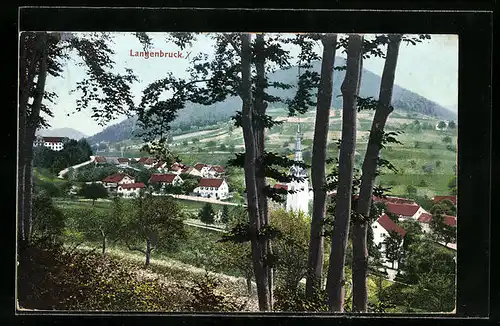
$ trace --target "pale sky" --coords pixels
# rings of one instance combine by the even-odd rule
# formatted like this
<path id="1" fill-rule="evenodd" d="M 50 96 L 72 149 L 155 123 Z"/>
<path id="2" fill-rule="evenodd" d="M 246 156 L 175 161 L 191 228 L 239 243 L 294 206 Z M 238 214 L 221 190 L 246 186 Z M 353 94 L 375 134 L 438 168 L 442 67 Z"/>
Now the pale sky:
<path id="1" fill-rule="evenodd" d="M 421 95 L 441 105 L 456 111 L 458 100 L 458 37 L 454 35 L 432 35 L 431 40 L 426 40 L 414 46 L 401 44 L 395 80 L 396 84 Z M 123 73 L 126 68 L 131 68 L 138 77 L 140 81 L 131 86 L 136 105 L 140 102 L 142 91 L 149 83 L 165 77 L 166 73 L 171 72 L 180 77 L 186 77 L 189 59 L 181 58 L 148 58 L 130 56 L 130 51 L 143 51 L 142 46 L 134 35 L 128 33 L 114 33 L 116 37 L 112 47 L 115 53 L 112 57 L 116 64 L 116 71 Z M 92 135 L 104 129 L 91 119 L 91 110 L 66 116 L 74 110 L 78 95 L 69 93 L 84 76 L 84 70 L 77 65 L 80 59 L 74 58 L 65 66 L 61 77 L 55 78 L 48 76 L 47 81 L 47 90 L 55 91 L 58 95 L 57 103 L 53 105 L 54 117 L 48 119 L 52 129 L 67 127 L 76 129 L 87 135 Z M 150 33 L 153 39 L 153 46 L 152 51 L 176 52 L 181 50 L 173 44 L 165 42 L 165 33 Z M 190 58 L 200 52 L 212 55 L 211 41 L 202 35 L 192 48 L 181 51 L 185 57 L 191 51 Z M 363 61 L 363 67 L 381 76 L 384 63 L 382 58 L 370 58 Z M 293 48 L 291 52 L 293 59 L 298 54 L 298 49 Z M 321 53 L 322 49 L 319 43 L 316 48 L 317 53 Z M 109 124 L 114 124 L 124 119 L 120 118 Z M 344 53 L 337 52 L 337 56 L 345 57 Z"/>

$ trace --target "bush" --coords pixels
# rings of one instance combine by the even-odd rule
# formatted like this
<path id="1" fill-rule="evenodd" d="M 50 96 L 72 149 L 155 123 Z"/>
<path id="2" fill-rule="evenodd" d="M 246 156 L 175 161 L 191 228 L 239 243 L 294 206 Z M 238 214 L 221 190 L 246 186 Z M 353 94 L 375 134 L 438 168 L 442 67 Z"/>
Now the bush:
<path id="1" fill-rule="evenodd" d="M 327 304 L 327 295 L 326 291 L 317 291 L 314 297 L 310 298 L 306 298 L 305 292 L 303 288 L 299 288 L 295 291 L 286 289 L 282 287 L 277 287 L 274 293 L 275 304 L 274 308 L 279 311 L 286 312 L 325 312 L 329 311 Z"/>
<path id="2" fill-rule="evenodd" d="M 413 185 L 408 185 L 406 188 L 407 193 L 411 195 L 414 194 L 418 193 L 417 192 L 416 186 L 415 188 Z"/>
<path id="3" fill-rule="evenodd" d="M 88 310 L 111 311 L 179 311 L 189 299 L 184 292 L 175 287 L 168 287 L 154 279 L 141 278 L 133 272 L 133 265 L 119 262 L 115 259 L 91 252 L 76 251 L 72 253 L 61 246 L 54 246 L 44 243 L 37 243 L 20 254 L 20 258 L 18 274 L 18 293 L 19 303 L 22 308 L 29 309 L 56 310 Z"/>
<path id="4" fill-rule="evenodd" d="M 428 185 L 424 179 L 422 179 L 418 185 L 420 187 L 427 187 Z"/>

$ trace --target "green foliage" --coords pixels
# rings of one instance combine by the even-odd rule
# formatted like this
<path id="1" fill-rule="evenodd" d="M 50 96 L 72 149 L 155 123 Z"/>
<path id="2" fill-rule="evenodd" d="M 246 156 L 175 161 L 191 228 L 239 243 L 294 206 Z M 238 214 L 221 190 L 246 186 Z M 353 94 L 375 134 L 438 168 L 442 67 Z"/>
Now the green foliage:
<path id="1" fill-rule="evenodd" d="M 189 298 L 184 291 L 171 286 L 167 286 L 155 279 L 140 279 L 134 272 L 133 267 L 126 263 L 120 262 L 108 256 L 104 256 L 91 252 L 87 253 L 80 251 L 69 251 L 57 246 L 44 246 L 37 245 L 30 248 L 21 255 L 18 271 L 18 295 L 20 307 L 27 309 L 55 310 L 108 311 L 180 311 Z"/>
<path id="2" fill-rule="evenodd" d="M 213 224 L 214 222 L 215 217 L 215 213 L 211 204 L 207 202 L 199 212 L 198 215 L 199 220 L 204 223 L 207 224 Z"/>
<path id="3" fill-rule="evenodd" d="M 399 262 L 402 256 L 402 250 L 401 245 L 403 240 L 401 236 L 397 232 L 393 231 L 389 231 L 389 237 L 387 237 L 384 241 L 386 248 L 385 252 L 387 257 L 388 261 L 394 264 L 394 262 Z"/>
<path id="4" fill-rule="evenodd" d="M 412 185 L 408 185 L 406 188 L 407 193 L 411 195 L 415 195 L 417 192 L 417 188 Z"/>
<path id="5" fill-rule="evenodd" d="M 42 190 L 33 197 L 33 227 L 32 231 L 34 237 L 50 239 L 55 242 L 60 239 L 63 233 L 65 226 L 65 216 L 61 210 L 55 206 L 50 196 Z"/>
<path id="6" fill-rule="evenodd" d="M 457 183 L 456 176 L 453 176 L 448 183 L 448 188 L 451 196 L 452 195 L 457 195 Z"/>
<path id="7" fill-rule="evenodd" d="M 440 129 L 442 129 L 446 128 L 446 122 L 444 121 L 439 121 L 438 125 L 436 126 Z"/>
<path id="8" fill-rule="evenodd" d="M 453 121 L 449 121 L 448 126 L 449 129 L 456 129 L 456 123 Z"/>
<path id="9" fill-rule="evenodd" d="M 183 193 L 187 195 L 191 194 L 196 187 L 198 187 L 199 182 L 198 179 L 192 178 L 186 178 L 188 179 L 184 179 L 184 181 L 182 185 L 180 187 Z"/>
<path id="10" fill-rule="evenodd" d="M 180 206 L 177 201 L 171 197 L 154 197 L 150 195 L 133 199 L 128 208 L 127 219 L 125 223 L 123 235 L 123 240 L 131 250 L 136 250 L 147 254 L 148 244 L 151 251 L 161 248 L 169 250 L 174 250 L 178 245 L 181 240 L 185 239 L 186 235 L 183 221 L 185 217 Z"/>
<path id="11" fill-rule="evenodd" d="M 419 182 L 418 186 L 421 187 L 426 187 L 428 186 L 427 182 L 423 179 Z"/>
<path id="12" fill-rule="evenodd" d="M 451 137 L 447 136 L 445 136 L 442 140 L 443 143 L 448 144 L 452 143 L 452 141 Z"/>
<path id="13" fill-rule="evenodd" d="M 109 197 L 108 196 L 108 192 L 106 188 L 101 184 L 96 183 L 93 183 L 89 184 L 83 184 L 81 189 L 80 190 L 79 195 L 80 195 L 95 202 L 96 199 Z"/>
<path id="14" fill-rule="evenodd" d="M 305 296 L 305 291 L 302 287 L 294 290 L 288 289 L 284 287 L 277 287 L 274 293 L 275 304 L 274 306 L 275 310 L 283 312 L 328 312 L 329 310 L 327 303 L 327 299 L 328 297 L 326 291 L 320 290 L 315 291 L 315 295 L 310 298 Z"/>
<path id="15" fill-rule="evenodd" d="M 305 214 L 292 211 L 288 212 L 283 209 L 278 210 L 270 213 L 271 225 L 277 228 L 280 232 L 280 236 L 272 242 L 273 252 L 277 256 L 276 275 L 276 284 L 290 290 L 296 290 L 301 279 L 305 277 L 307 272 L 307 265 L 310 230 L 310 220 Z"/>
<path id="16" fill-rule="evenodd" d="M 225 205 L 224 207 L 223 205 L 221 216 L 221 222 L 225 224 L 227 224 L 229 221 L 230 216 L 229 215 L 229 209 L 227 205 Z"/>
<path id="17" fill-rule="evenodd" d="M 34 193 L 43 192 L 50 197 L 61 197 L 64 193 L 61 188 L 57 186 L 57 185 L 50 181 L 45 181 L 41 179 L 35 177 L 34 180 Z"/>
<path id="18" fill-rule="evenodd" d="M 231 312 L 243 310 L 245 304 L 241 305 L 239 304 L 233 299 L 228 296 L 221 293 L 218 289 L 221 282 L 214 277 L 207 273 L 201 278 L 197 278 L 193 279 L 194 285 L 188 289 L 193 298 L 186 307 L 188 311 L 201 312 Z"/>
<path id="19" fill-rule="evenodd" d="M 54 151 L 44 146 L 34 148 L 33 165 L 36 167 L 47 168 L 54 172 L 58 172 L 66 168 L 89 160 L 93 152 L 85 138 L 80 140 L 70 140 L 64 143 L 64 148 L 60 151 Z"/>

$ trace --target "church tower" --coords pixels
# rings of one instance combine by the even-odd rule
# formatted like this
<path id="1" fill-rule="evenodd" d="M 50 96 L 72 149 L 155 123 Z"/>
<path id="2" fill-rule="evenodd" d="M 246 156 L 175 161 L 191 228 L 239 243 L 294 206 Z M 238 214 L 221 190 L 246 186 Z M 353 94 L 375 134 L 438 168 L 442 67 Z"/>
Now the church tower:
<path id="1" fill-rule="evenodd" d="M 293 180 L 288 184 L 288 189 L 295 192 L 292 194 L 287 194 L 286 209 L 296 211 L 296 212 L 301 211 L 306 214 L 309 214 L 309 186 L 308 179 L 307 170 L 301 167 L 297 166 L 293 166 L 290 170 L 290 174 L 294 176 L 303 178 L 303 181 Z M 298 124 L 296 145 L 295 152 L 295 161 L 303 162 L 302 150 L 301 145 L 302 135 L 300 131 L 300 124 Z"/>

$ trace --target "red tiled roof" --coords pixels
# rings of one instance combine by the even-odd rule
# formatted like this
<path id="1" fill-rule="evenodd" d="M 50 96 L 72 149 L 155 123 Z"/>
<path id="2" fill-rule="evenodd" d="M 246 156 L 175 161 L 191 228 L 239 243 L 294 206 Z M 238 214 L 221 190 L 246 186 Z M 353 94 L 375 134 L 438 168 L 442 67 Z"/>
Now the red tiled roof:
<path id="1" fill-rule="evenodd" d="M 181 170 L 181 174 L 183 174 L 191 172 L 193 168 L 188 166 L 183 166 L 185 167 Z"/>
<path id="2" fill-rule="evenodd" d="M 149 178 L 149 182 L 153 183 L 157 182 L 168 183 L 172 183 L 176 176 L 178 175 L 174 174 L 152 174 L 150 180 Z"/>
<path id="3" fill-rule="evenodd" d="M 393 221 L 391 220 L 387 214 L 383 214 L 377 221 L 383 228 L 389 232 L 394 231 L 401 235 L 403 237 L 405 236 L 406 232 L 405 230 Z"/>
<path id="4" fill-rule="evenodd" d="M 223 179 L 207 178 L 202 178 L 200 181 L 199 186 L 202 187 L 212 187 L 219 188 L 222 184 L 224 180 Z"/>
<path id="5" fill-rule="evenodd" d="M 155 168 L 160 168 L 166 163 L 164 162 L 160 160 L 160 161 L 153 166 Z"/>
<path id="6" fill-rule="evenodd" d="M 140 188 L 144 188 L 145 186 L 145 184 L 141 182 L 137 182 L 139 183 L 131 183 L 127 184 L 127 183 L 117 185 L 123 189 L 129 189 Z"/>
<path id="7" fill-rule="evenodd" d="M 129 159 L 127 158 L 118 158 L 118 160 L 117 158 L 118 162 L 129 162 Z"/>
<path id="8" fill-rule="evenodd" d="M 43 137 L 44 142 L 56 142 L 54 143 L 62 142 L 64 138 L 64 137 Z"/>
<path id="9" fill-rule="evenodd" d="M 273 186 L 276 189 L 281 189 L 288 190 L 288 185 L 284 184 L 280 184 L 278 183 Z"/>
<path id="10" fill-rule="evenodd" d="M 128 177 L 132 179 L 129 175 L 121 173 L 117 173 L 103 179 L 102 182 L 109 183 L 119 183 L 124 177 Z"/>
<path id="11" fill-rule="evenodd" d="M 96 162 L 101 163 L 106 163 L 106 161 L 105 157 L 101 156 L 96 156 L 95 159 Z"/>
<path id="12" fill-rule="evenodd" d="M 418 210 L 420 208 L 419 205 L 415 204 L 399 204 L 388 202 L 387 201 L 386 205 L 389 212 L 398 215 L 410 217 L 414 215 Z"/>
<path id="13" fill-rule="evenodd" d="M 215 166 L 212 166 L 211 170 L 213 170 L 218 173 L 222 173 L 224 172 L 224 168 L 222 166 L 218 166 L 219 165 Z"/>
<path id="14" fill-rule="evenodd" d="M 157 162 L 158 161 L 154 158 L 147 158 L 143 163 L 143 164 L 150 165 L 151 165 Z"/>
<path id="15" fill-rule="evenodd" d="M 208 165 L 201 163 L 199 163 L 195 165 L 194 168 L 199 171 L 201 171 L 202 168 Z"/>
<path id="16" fill-rule="evenodd" d="M 434 202 L 438 202 L 442 200 L 450 200 L 455 206 L 456 204 L 456 196 L 435 196 L 433 199 Z"/>
<path id="17" fill-rule="evenodd" d="M 457 220 L 455 216 L 443 215 L 443 222 L 449 226 L 456 226 Z M 416 220 L 422 223 L 430 223 L 432 219 L 432 215 L 428 213 L 422 213 L 420 217 Z"/>
<path id="18" fill-rule="evenodd" d="M 141 157 L 141 159 L 140 157 L 138 161 L 137 159 L 137 163 L 143 163 L 147 160 L 149 159 L 146 157 Z"/>
<path id="19" fill-rule="evenodd" d="M 397 197 L 385 197 L 387 198 L 375 197 L 374 195 L 373 200 L 376 201 L 386 203 L 404 204 L 417 205 L 414 201 L 409 199 Z"/>

